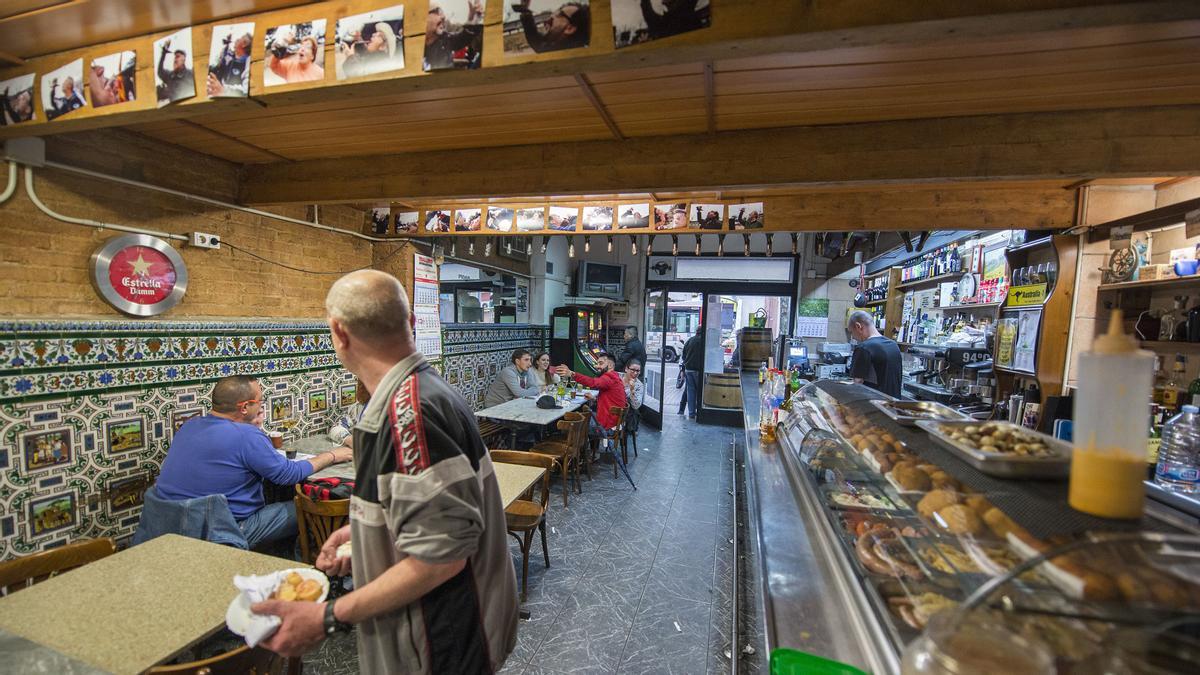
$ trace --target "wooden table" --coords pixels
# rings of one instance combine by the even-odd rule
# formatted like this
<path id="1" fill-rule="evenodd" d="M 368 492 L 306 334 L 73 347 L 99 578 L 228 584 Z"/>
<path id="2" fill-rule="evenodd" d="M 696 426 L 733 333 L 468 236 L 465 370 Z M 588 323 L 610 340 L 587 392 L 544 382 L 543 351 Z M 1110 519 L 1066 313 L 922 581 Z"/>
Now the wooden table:
<path id="1" fill-rule="evenodd" d="M 231 580 L 235 574 L 262 574 L 303 565 L 296 562 L 176 535 L 164 535 L 0 599 L 0 629 L 50 648 L 70 658 L 116 674 L 136 674 L 172 658 L 224 626 L 226 608 L 237 593 Z"/>
<path id="2" fill-rule="evenodd" d="M 493 462 L 494 469 L 503 503 L 505 508 L 509 506 L 532 485 L 542 478 L 545 473 L 544 468 L 498 462 Z"/>
<path id="3" fill-rule="evenodd" d="M 284 450 L 294 450 L 298 452 L 297 459 L 302 459 L 332 450 L 341 445 L 334 442 L 324 435 L 314 435 L 301 438 L 285 444 Z M 320 471 L 311 474 L 308 478 L 322 478 L 333 477 L 345 480 L 354 480 L 356 476 L 354 462 L 344 462 L 331 465 Z"/>

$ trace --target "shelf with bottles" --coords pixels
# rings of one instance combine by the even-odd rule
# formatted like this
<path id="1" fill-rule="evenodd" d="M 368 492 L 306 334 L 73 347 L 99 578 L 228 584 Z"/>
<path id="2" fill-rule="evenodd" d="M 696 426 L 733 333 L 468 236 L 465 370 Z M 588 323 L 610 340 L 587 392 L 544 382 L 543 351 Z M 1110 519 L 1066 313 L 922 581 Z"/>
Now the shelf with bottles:
<path id="1" fill-rule="evenodd" d="M 955 242 L 943 246 L 924 254 L 900 268 L 900 286 L 904 287 L 921 282 L 934 282 L 939 277 L 951 278 L 960 275 L 964 271 L 959 243 Z"/>
<path id="2" fill-rule="evenodd" d="M 890 285 L 891 271 L 889 268 L 873 275 L 865 276 L 862 281 L 862 287 L 858 290 L 866 302 L 866 306 L 872 306 L 886 303 L 888 299 Z"/>

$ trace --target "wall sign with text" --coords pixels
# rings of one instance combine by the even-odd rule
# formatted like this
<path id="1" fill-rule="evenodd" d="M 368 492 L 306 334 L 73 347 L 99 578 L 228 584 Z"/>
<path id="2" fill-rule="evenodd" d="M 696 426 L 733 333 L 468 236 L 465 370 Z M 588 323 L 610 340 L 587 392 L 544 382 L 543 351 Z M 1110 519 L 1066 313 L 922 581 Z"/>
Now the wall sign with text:
<path id="1" fill-rule="evenodd" d="M 178 304 L 185 294 L 188 281 L 186 266 L 178 252 L 166 241 L 152 236 L 136 234 L 119 236 L 105 242 L 91 257 L 91 280 L 99 295 L 116 309 L 126 314 L 143 317 L 161 314 Z"/>

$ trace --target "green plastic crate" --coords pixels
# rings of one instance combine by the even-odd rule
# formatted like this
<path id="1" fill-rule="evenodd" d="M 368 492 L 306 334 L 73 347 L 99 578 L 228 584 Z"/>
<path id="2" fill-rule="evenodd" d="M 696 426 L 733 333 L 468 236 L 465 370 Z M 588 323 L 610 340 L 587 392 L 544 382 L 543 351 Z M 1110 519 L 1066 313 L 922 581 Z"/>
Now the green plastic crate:
<path id="1" fill-rule="evenodd" d="M 770 661 L 770 675 L 867 675 L 864 671 L 848 665 L 818 656 L 786 648 L 777 648 L 771 652 Z"/>

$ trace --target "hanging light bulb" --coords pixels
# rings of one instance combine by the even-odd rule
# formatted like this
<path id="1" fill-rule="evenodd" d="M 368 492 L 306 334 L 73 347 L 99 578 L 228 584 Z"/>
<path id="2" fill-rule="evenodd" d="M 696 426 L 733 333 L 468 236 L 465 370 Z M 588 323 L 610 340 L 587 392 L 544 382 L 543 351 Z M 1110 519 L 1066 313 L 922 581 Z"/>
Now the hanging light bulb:
<path id="1" fill-rule="evenodd" d="M 671 235 L 672 241 L 672 255 L 677 257 L 678 253 L 678 235 Z"/>
<path id="2" fill-rule="evenodd" d="M 541 240 L 540 252 L 544 255 L 547 251 L 548 241 L 548 237 L 542 237 Z"/>
<path id="3" fill-rule="evenodd" d="M 637 240 L 636 236 L 631 236 L 631 253 L 636 256 L 638 252 Z"/>
<path id="4" fill-rule="evenodd" d="M 574 239 L 573 237 L 569 239 L 569 244 L 568 253 L 570 258 L 575 258 L 575 248 Z"/>
<path id="5" fill-rule="evenodd" d="M 719 257 L 723 256 L 724 250 L 724 246 L 725 234 L 719 235 L 717 254 Z"/>
<path id="6" fill-rule="evenodd" d="M 791 252 L 793 256 L 798 254 L 798 233 L 791 233 Z"/>
<path id="7" fill-rule="evenodd" d="M 490 256 L 492 251 L 492 243 L 489 238 L 485 243 L 484 256 Z"/>
<path id="8" fill-rule="evenodd" d="M 772 257 L 773 253 L 773 237 L 771 233 L 767 233 L 766 238 L 766 253 L 767 257 Z"/>
<path id="9" fill-rule="evenodd" d="M 449 253 L 449 257 L 456 257 L 457 254 L 456 249 L 456 240 L 452 239 L 452 241 Z"/>
<path id="10" fill-rule="evenodd" d="M 694 255 L 699 256 L 701 255 L 701 235 L 695 235 L 695 240 Z"/>
<path id="11" fill-rule="evenodd" d="M 584 253 L 590 253 L 590 237 L 584 236 Z"/>
<path id="12" fill-rule="evenodd" d="M 533 255 L 533 238 L 528 238 L 527 240 L 526 255 Z"/>
<path id="13" fill-rule="evenodd" d="M 743 255 L 748 257 L 750 254 L 750 239 L 748 234 L 744 234 L 743 237 L 744 240 Z"/>
<path id="14" fill-rule="evenodd" d="M 512 243 L 510 239 L 506 238 L 505 245 L 505 249 L 507 254 L 511 255 L 513 250 Z"/>
<path id="15" fill-rule="evenodd" d="M 613 236 L 609 235 L 607 238 L 607 250 L 610 254 L 613 250 Z"/>
<path id="16" fill-rule="evenodd" d="M 474 256 L 475 254 L 474 239 L 469 240 L 468 254 Z"/>
<path id="17" fill-rule="evenodd" d="M 655 235 L 648 235 L 647 240 L 646 253 L 647 257 L 653 255 L 653 247 Z"/>

